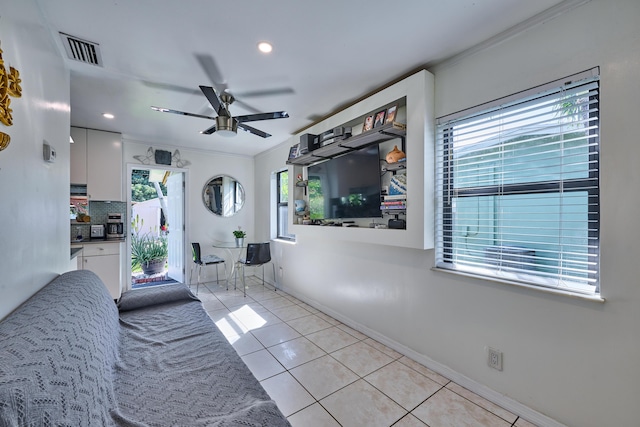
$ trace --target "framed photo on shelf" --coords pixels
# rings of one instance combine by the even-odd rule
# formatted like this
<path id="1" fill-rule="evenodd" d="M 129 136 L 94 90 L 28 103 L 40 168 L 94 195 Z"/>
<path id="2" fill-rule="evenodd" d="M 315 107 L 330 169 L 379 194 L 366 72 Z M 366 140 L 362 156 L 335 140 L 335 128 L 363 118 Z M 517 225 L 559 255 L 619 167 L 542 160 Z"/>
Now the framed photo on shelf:
<path id="1" fill-rule="evenodd" d="M 366 117 L 363 126 L 363 130 L 361 131 L 365 132 L 371 130 L 374 126 L 373 127 L 374 121 L 374 115 L 370 115 Z"/>
<path id="2" fill-rule="evenodd" d="M 375 118 L 373 128 L 381 126 L 385 123 L 385 120 L 386 110 L 381 110 L 383 111 L 380 111 L 375 114 Z"/>
<path id="3" fill-rule="evenodd" d="M 394 106 L 389 107 L 386 112 L 386 118 L 385 123 L 390 123 L 394 122 L 396 114 L 397 109 L 397 105 L 392 105 Z"/>
<path id="4" fill-rule="evenodd" d="M 290 148 L 289 156 L 289 160 L 291 160 L 297 158 L 299 153 L 298 152 L 299 145 L 297 144 Z"/>

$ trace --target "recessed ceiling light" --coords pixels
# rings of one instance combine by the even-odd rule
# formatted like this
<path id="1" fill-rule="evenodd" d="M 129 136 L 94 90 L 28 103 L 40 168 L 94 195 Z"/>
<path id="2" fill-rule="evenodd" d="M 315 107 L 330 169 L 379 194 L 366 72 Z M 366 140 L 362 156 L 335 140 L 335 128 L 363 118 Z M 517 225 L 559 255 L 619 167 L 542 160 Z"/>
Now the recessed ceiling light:
<path id="1" fill-rule="evenodd" d="M 271 52 L 273 48 L 271 44 L 267 42 L 263 41 L 263 42 L 258 43 L 258 48 L 261 52 L 265 53 L 269 53 Z"/>
<path id="2" fill-rule="evenodd" d="M 104 113 L 101 115 L 105 118 L 109 119 L 113 119 L 115 116 L 113 114 L 109 113 Z"/>

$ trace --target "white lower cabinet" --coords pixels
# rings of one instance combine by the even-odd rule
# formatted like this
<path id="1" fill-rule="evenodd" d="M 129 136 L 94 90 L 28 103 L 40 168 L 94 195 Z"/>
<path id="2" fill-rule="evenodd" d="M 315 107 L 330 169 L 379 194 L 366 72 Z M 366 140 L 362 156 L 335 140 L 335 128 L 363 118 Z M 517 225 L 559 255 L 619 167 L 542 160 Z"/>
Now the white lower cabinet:
<path id="1" fill-rule="evenodd" d="M 121 292 L 120 250 L 120 242 L 106 243 L 95 243 L 83 245 L 83 250 L 81 259 L 82 269 L 92 271 L 98 275 L 105 284 L 113 299 L 119 299 Z"/>

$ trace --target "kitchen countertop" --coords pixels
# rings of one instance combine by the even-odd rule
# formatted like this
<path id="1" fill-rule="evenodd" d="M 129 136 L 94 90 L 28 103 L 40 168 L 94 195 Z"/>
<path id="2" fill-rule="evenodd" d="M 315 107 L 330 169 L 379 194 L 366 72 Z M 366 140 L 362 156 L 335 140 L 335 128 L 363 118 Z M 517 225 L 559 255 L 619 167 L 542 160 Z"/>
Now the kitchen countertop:
<path id="1" fill-rule="evenodd" d="M 70 241 L 71 245 L 97 244 L 102 243 L 102 244 L 107 243 L 120 243 L 125 241 L 126 239 L 125 238 L 111 239 L 105 239 L 101 238 L 99 239 L 92 239 L 74 240 Z"/>
<path id="2" fill-rule="evenodd" d="M 82 247 L 78 247 L 80 248 L 71 248 L 70 251 L 70 259 L 72 259 L 79 255 L 79 254 L 82 250 Z"/>

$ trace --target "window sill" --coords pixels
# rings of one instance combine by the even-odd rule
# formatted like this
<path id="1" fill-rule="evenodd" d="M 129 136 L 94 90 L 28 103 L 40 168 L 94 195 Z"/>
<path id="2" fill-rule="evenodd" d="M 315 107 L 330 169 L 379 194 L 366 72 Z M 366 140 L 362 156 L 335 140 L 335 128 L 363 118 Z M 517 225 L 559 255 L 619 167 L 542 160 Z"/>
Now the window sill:
<path id="1" fill-rule="evenodd" d="M 296 244 L 296 240 L 294 239 L 276 238 L 272 238 L 271 240 L 275 242 L 283 243 L 288 244 Z"/>
<path id="2" fill-rule="evenodd" d="M 431 270 L 456 275 L 486 281 L 510 285 L 531 290 L 574 298 L 593 302 L 604 303 L 606 300 L 602 297 L 598 295 L 590 295 L 557 288 L 552 288 L 532 285 L 528 285 L 523 283 L 501 279 L 499 278 L 482 276 L 474 274 L 440 267 L 432 267 Z"/>

